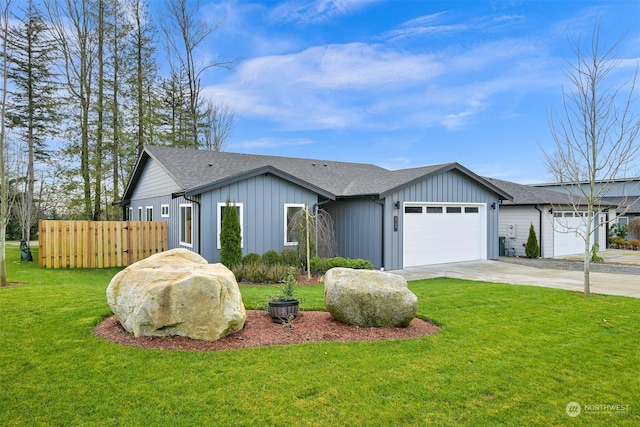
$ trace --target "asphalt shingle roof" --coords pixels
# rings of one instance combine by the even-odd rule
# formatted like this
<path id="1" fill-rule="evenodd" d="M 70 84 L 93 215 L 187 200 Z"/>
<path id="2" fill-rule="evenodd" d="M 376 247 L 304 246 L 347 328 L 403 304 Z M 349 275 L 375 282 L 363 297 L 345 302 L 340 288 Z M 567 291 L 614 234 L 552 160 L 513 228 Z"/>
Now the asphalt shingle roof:
<path id="1" fill-rule="evenodd" d="M 247 154 L 186 149 L 168 147 L 146 146 L 145 150 L 152 158 L 156 159 L 184 190 L 200 189 L 263 169 L 276 170 L 337 197 L 343 197 L 367 195 L 379 195 L 432 173 L 454 168 L 466 170 L 456 163 L 451 163 L 392 171 L 370 164 Z M 479 176 L 474 178 L 483 181 Z"/>
<path id="2" fill-rule="evenodd" d="M 545 205 L 549 204 L 562 205 L 570 205 L 573 201 L 568 195 L 555 191 L 540 188 L 492 178 L 484 177 L 485 179 L 512 196 L 513 200 L 503 202 L 504 205 Z"/>

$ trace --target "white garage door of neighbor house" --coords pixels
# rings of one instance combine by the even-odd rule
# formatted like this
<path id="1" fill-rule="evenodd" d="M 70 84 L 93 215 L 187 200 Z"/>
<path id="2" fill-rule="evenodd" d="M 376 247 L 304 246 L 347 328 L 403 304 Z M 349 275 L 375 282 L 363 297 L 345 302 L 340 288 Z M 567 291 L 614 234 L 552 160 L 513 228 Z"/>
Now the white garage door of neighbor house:
<path id="1" fill-rule="evenodd" d="M 486 259 L 486 205 L 474 204 L 434 204 L 404 203 L 403 222 L 404 227 L 403 236 L 403 267 Z"/>
<path id="2" fill-rule="evenodd" d="M 582 217 L 582 213 L 576 213 L 572 212 L 554 212 L 554 257 L 582 253 L 584 252 L 584 240 L 582 236 L 579 232 L 580 230 L 584 233 L 586 229 L 585 219 Z M 593 241 L 593 235 L 591 240 Z"/>

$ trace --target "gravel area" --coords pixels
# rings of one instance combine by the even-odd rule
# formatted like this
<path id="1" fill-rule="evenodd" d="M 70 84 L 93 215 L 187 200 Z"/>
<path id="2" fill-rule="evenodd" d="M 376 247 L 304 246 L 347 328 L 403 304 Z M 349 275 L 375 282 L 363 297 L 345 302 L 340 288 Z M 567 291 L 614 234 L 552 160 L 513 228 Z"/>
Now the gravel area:
<path id="1" fill-rule="evenodd" d="M 500 257 L 498 261 L 546 269 L 553 269 L 579 271 L 583 271 L 583 262 L 557 259 L 532 259 L 516 257 Z M 636 275 L 640 275 L 640 266 L 623 264 L 609 263 L 590 263 L 590 272 L 617 274 Z"/>

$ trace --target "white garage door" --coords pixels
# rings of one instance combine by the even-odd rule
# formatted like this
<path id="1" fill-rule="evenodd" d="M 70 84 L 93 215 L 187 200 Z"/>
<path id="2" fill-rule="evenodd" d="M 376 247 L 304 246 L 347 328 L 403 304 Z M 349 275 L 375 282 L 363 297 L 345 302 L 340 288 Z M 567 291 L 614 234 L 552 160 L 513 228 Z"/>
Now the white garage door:
<path id="1" fill-rule="evenodd" d="M 450 204 L 433 204 L 405 203 L 403 217 L 404 229 L 403 233 L 404 253 L 403 263 L 404 267 L 475 260 L 486 259 L 486 205 Z"/>
<path id="2" fill-rule="evenodd" d="M 584 252 L 584 240 L 582 236 L 586 229 L 585 218 L 582 217 L 587 213 L 561 212 L 554 212 L 554 257 L 582 253 Z"/>

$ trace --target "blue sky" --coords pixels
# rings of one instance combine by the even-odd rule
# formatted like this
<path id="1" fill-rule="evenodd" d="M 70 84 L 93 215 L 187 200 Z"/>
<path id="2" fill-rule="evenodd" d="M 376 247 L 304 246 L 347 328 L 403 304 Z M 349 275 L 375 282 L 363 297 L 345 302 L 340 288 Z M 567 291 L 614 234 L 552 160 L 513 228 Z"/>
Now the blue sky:
<path id="1" fill-rule="evenodd" d="M 562 71 L 566 60 L 575 60 L 568 40 L 590 39 L 596 14 L 601 17 L 601 39 L 608 45 L 626 33 L 618 51 L 623 63 L 611 78 L 620 82 L 632 75 L 640 58 L 640 1 L 379 1 L 323 0 L 301 1 L 201 1 L 201 17 L 208 19 L 226 18 L 223 26 L 211 36 L 198 54 L 200 59 L 244 57 L 233 72 L 209 71 L 203 77 L 204 94 L 229 105 L 236 115 L 235 131 L 227 142 L 226 151 L 370 163 L 391 169 L 407 168 L 455 161 L 482 175 L 524 183 L 545 182 L 551 180 L 543 165 L 541 148 L 552 149 L 548 117 L 551 110 L 562 108 L 561 88 L 568 83 Z"/>

